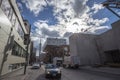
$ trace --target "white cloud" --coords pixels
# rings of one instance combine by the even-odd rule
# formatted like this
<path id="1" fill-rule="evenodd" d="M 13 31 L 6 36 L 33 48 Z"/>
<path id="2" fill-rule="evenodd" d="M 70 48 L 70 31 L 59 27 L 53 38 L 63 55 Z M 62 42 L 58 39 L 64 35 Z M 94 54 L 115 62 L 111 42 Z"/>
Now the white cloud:
<path id="1" fill-rule="evenodd" d="M 104 9 L 103 5 L 101 4 L 97 4 L 95 3 L 91 9 L 95 11 L 93 12 L 94 14 L 98 12 L 99 10 Z"/>
<path id="2" fill-rule="evenodd" d="M 58 27 L 50 26 L 46 23 L 48 22 L 46 21 L 39 20 L 35 22 L 34 25 L 34 26 L 38 27 L 36 29 L 36 33 L 46 36 L 55 37 L 59 37 L 60 36 L 58 31 L 57 28 Z"/>
<path id="3" fill-rule="evenodd" d="M 107 30 L 106 26 L 103 26 L 101 25 L 105 23 L 110 20 L 107 18 L 96 19 L 92 18 L 93 15 L 99 12 L 99 10 L 104 9 L 102 6 L 102 5 L 94 3 L 94 4 L 91 9 L 87 4 L 86 4 L 88 0 L 23 0 L 24 3 L 25 1 L 27 8 L 31 11 L 37 16 L 44 8 L 44 6 L 48 6 L 46 5 L 52 6 L 54 7 L 53 10 L 55 18 L 58 20 L 58 24 L 50 26 L 49 24 L 48 26 L 48 22 L 47 20 L 45 21 L 39 20 L 34 23 L 34 26 L 36 26 L 35 32 L 33 36 L 35 36 L 37 34 L 41 35 L 42 37 L 46 37 L 45 38 L 50 36 L 51 37 L 55 37 L 59 36 L 57 37 L 64 36 L 69 36 L 69 33 L 71 36 L 71 33 L 82 32 L 86 31 L 87 32 L 90 33 L 90 32 L 93 33 L 100 33 L 100 31 L 103 32 L 100 30 Z M 37 38 L 33 39 L 37 41 L 40 38 Z M 85 30 L 89 30 L 91 31 L 87 31 Z M 90 11 L 92 10 L 93 12 Z M 94 28 L 91 28 L 92 27 Z M 90 28 L 92 29 L 89 29 Z"/>
<path id="4" fill-rule="evenodd" d="M 46 5 L 47 7 L 47 2 L 46 4 L 45 0 L 22 0 L 22 2 L 26 4 L 26 6 L 29 10 L 35 14 L 36 17 L 40 12 L 41 11 L 43 10 Z"/>

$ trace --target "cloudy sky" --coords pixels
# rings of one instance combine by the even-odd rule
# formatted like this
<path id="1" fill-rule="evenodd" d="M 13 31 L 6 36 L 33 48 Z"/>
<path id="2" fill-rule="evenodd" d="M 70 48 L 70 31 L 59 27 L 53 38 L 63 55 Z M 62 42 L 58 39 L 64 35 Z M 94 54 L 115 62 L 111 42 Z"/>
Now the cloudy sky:
<path id="1" fill-rule="evenodd" d="M 31 33 L 31 37 L 34 42 L 36 47 L 39 42 L 41 36 L 42 42 L 44 42 L 46 37 L 68 37 L 73 33 L 77 33 L 86 31 L 86 33 L 98 34 L 102 33 L 111 28 L 111 23 L 112 23 L 119 19 L 113 14 L 101 5 L 102 1 L 103 2 L 107 0 L 17 0 L 18 5 L 23 17 L 29 21 L 32 27 Z"/>

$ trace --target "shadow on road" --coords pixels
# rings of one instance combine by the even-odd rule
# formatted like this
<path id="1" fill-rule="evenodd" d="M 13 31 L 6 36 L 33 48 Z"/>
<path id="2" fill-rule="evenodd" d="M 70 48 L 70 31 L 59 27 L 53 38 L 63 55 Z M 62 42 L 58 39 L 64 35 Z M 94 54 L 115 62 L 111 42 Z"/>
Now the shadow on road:
<path id="1" fill-rule="evenodd" d="M 40 75 L 35 79 L 38 80 L 46 80 L 45 77 L 45 76 L 46 75 L 42 74 Z"/>
<path id="2" fill-rule="evenodd" d="M 43 74 L 39 75 L 36 79 L 37 80 L 62 80 L 60 79 L 51 78 L 47 79 L 45 78 L 45 74 Z"/>
<path id="3" fill-rule="evenodd" d="M 107 77 L 116 78 L 120 78 L 120 75 L 110 73 L 102 72 L 91 70 L 79 69 L 78 71 L 90 74 L 101 76 L 104 77 L 102 76 Z"/>

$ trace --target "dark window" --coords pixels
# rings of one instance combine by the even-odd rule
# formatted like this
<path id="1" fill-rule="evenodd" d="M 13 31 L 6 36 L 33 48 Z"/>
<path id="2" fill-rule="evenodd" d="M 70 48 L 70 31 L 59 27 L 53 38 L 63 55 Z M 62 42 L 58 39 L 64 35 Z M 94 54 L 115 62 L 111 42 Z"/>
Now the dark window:
<path id="1" fill-rule="evenodd" d="M 14 43 L 12 51 L 12 55 L 21 57 L 25 57 L 26 51 L 19 45 L 15 42 Z"/>

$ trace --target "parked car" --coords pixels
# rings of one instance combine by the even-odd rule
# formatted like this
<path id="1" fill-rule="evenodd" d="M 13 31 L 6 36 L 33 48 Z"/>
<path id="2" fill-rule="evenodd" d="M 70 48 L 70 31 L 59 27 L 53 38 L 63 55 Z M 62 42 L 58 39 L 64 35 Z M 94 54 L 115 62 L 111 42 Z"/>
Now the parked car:
<path id="1" fill-rule="evenodd" d="M 34 63 L 36 64 L 33 64 L 31 69 L 39 69 L 40 68 L 40 64 Z"/>
<path id="2" fill-rule="evenodd" d="M 61 79 L 61 69 L 58 67 L 52 64 L 46 64 L 45 69 L 45 77 L 48 78 L 56 78 Z"/>

